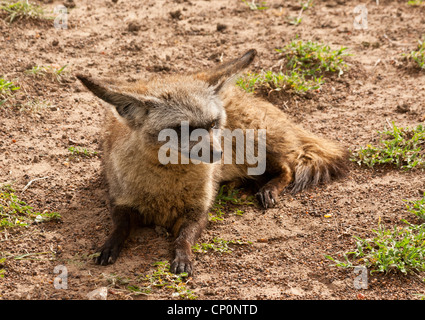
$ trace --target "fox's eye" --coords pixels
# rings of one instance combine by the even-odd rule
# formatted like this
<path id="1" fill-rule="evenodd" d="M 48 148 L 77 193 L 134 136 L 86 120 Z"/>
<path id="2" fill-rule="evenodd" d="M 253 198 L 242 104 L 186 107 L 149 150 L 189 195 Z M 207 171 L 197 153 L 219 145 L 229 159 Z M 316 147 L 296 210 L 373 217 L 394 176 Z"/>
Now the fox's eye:
<path id="1" fill-rule="evenodd" d="M 210 125 L 210 129 L 217 129 L 218 128 L 218 124 L 217 121 L 213 121 Z"/>

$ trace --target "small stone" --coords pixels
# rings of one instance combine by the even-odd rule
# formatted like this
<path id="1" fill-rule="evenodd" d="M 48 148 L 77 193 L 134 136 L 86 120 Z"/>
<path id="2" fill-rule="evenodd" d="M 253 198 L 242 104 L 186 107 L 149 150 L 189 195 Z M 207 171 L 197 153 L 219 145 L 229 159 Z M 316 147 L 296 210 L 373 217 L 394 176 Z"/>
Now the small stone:
<path id="1" fill-rule="evenodd" d="M 404 103 L 405 104 L 397 105 L 396 110 L 396 112 L 401 113 L 406 113 L 410 111 L 410 106 L 408 104 Z"/>
<path id="2" fill-rule="evenodd" d="M 219 23 L 218 23 L 216 28 L 218 32 L 222 32 L 227 29 L 227 25 Z"/>
<path id="3" fill-rule="evenodd" d="M 108 291 L 107 287 L 102 287 L 92 291 L 87 294 L 87 298 L 90 300 L 107 300 L 107 295 Z"/>
<path id="4" fill-rule="evenodd" d="M 141 26 L 140 24 L 134 21 L 133 21 L 128 24 L 127 30 L 131 32 L 136 32 L 140 30 Z"/>
<path id="5" fill-rule="evenodd" d="M 182 14 L 180 10 L 175 10 L 177 11 L 173 11 L 169 13 L 172 19 L 178 20 L 182 20 Z"/>

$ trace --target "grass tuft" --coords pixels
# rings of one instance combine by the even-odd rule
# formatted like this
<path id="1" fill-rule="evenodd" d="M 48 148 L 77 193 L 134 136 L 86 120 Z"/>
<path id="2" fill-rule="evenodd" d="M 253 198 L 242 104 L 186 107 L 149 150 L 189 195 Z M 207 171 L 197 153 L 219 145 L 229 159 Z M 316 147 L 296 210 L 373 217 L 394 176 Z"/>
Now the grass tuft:
<path id="1" fill-rule="evenodd" d="M 345 46 L 337 50 L 333 50 L 327 45 L 314 42 L 295 39 L 289 44 L 281 49 L 276 49 L 276 51 L 283 54 L 286 61 L 285 72 L 281 70 L 277 72 L 271 71 L 263 71 L 259 73 L 251 73 L 238 79 L 236 84 L 248 92 L 254 92 L 260 88 L 265 88 L 272 91 L 286 90 L 301 93 L 320 89 L 324 82 L 323 77 L 331 73 L 337 73 L 340 77 L 347 67 L 344 58 L 349 55 Z"/>
<path id="2" fill-rule="evenodd" d="M 12 94 L 15 91 L 19 90 L 21 88 L 16 86 L 14 86 L 16 85 L 12 82 L 0 77 L 0 106 L 4 104 Z"/>
<path id="3" fill-rule="evenodd" d="M 34 222 L 38 222 L 54 220 L 58 220 L 61 218 L 59 213 L 54 212 L 44 212 L 42 213 L 34 211 L 33 207 L 28 205 L 17 197 L 14 192 L 16 192 L 8 185 L 0 187 L 0 228 L 27 227 L 30 223 Z"/>
<path id="4" fill-rule="evenodd" d="M 50 65 L 48 66 L 35 66 L 31 69 L 25 71 L 25 73 L 31 75 L 35 77 L 45 77 L 49 78 L 53 81 L 57 81 L 57 82 L 61 83 L 63 79 L 67 72 L 65 69 L 67 65 L 62 66 L 54 65 Z"/>
<path id="5" fill-rule="evenodd" d="M 422 40 L 418 40 L 418 46 L 416 50 L 414 50 L 407 54 L 403 54 L 403 55 L 407 60 L 408 61 L 413 61 L 415 62 L 417 67 L 422 70 L 425 70 L 425 37 L 423 37 Z"/>
<path id="6" fill-rule="evenodd" d="M 425 1 L 423 0 L 409 0 L 407 3 L 408 5 L 413 6 L 419 6 L 423 4 L 425 4 Z"/>
<path id="7" fill-rule="evenodd" d="M 407 202 L 411 204 L 407 206 L 408 211 L 414 214 L 419 218 L 425 222 L 425 192 L 422 199 L 413 201 L 405 200 Z"/>
<path id="8" fill-rule="evenodd" d="M 354 251 L 345 253 L 342 256 L 345 261 L 340 261 L 328 255 L 325 257 L 335 262 L 336 267 L 351 268 L 357 264 L 361 264 L 371 269 L 371 273 L 376 272 L 382 272 L 387 273 L 393 271 L 398 271 L 403 273 L 420 272 L 425 271 L 425 224 L 418 225 L 414 225 L 402 220 L 407 225 L 403 227 L 395 227 L 387 229 L 379 223 L 378 229 L 372 231 L 375 235 L 374 237 L 365 239 L 355 236 L 356 242 L 356 248 Z"/>
<path id="9" fill-rule="evenodd" d="M 266 2 L 263 1 L 263 2 L 257 4 L 255 0 L 247 1 L 249 0 L 242 0 L 243 3 L 249 7 L 249 9 L 254 10 L 264 10 L 268 9 Z"/>
<path id="10" fill-rule="evenodd" d="M 88 149 L 76 146 L 77 147 L 71 146 L 68 149 L 72 156 L 76 156 L 74 157 L 80 156 L 88 158 L 95 157 L 98 153 L 99 152 L 88 150 Z"/>
<path id="11" fill-rule="evenodd" d="M 6 13 L 5 20 L 11 23 L 18 20 L 23 19 L 51 19 L 46 17 L 44 11 L 41 6 L 37 4 L 33 4 L 26 0 L 21 1 L 0 1 L 0 12 Z"/>
<path id="12" fill-rule="evenodd" d="M 370 167 L 372 167 L 378 164 L 385 164 L 394 165 L 401 169 L 408 170 L 417 167 L 424 167 L 425 163 L 425 128 L 423 125 L 419 125 L 413 129 L 398 127 L 393 122 L 392 129 L 381 132 L 377 132 L 386 139 L 381 139 L 380 146 L 367 145 L 366 148 L 361 148 L 356 152 L 351 160 L 356 162 L 360 165 L 364 164 Z"/>
<path id="13" fill-rule="evenodd" d="M 371 273 L 376 272 L 382 272 L 387 273 L 393 271 L 397 271 L 404 274 L 425 271 L 425 223 L 418 225 L 414 225 L 403 219 L 401 221 L 406 225 L 387 228 L 381 225 L 381 221 L 379 218 L 378 229 L 372 231 L 376 236 L 364 239 L 356 236 L 353 236 L 356 241 L 356 250 L 342 254 L 344 261 L 340 261 L 328 255 L 324 256 L 334 262 L 336 267 L 351 268 L 357 264 L 361 264 L 371 269 Z M 425 192 L 422 199 L 413 201 L 403 200 L 411 204 L 406 206 L 408 211 L 414 214 L 425 222 Z"/>
<path id="14" fill-rule="evenodd" d="M 349 55 L 345 51 L 348 49 L 344 46 L 337 50 L 333 50 L 327 45 L 310 41 L 295 40 L 282 49 L 276 49 L 276 51 L 282 53 L 286 56 L 288 69 L 298 70 L 305 75 L 313 76 L 327 72 L 337 72 L 339 76 L 343 74 L 343 71 L 347 66 L 343 58 Z"/>
<path id="15" fill-rule="evenodd" d="M 214 238 L 211 243 L 198 243 L 193 246 L 192 247 L 193 252 L 200 253 L 207 253 L 208 251 L 212 251 L 220 253 L 230 253 L 233 251 L 230 245 L 242 245 L 251 244 L 253 243 L 249 241 L 237 240 L 226 240 L 218 238 Z"/>
<path id="16" fill-rule="evenodd" d="M 253 196 L 241 196 L 240 194 L 241 190 L 230 187 L 226 185 L 222 185 L 219 190 L 214 203 L 212 207 L 212 212 L 209 213 L 209 217 L 210 221 L 215 222 L 224 220 L 223 216 L 229 211 L 233 210 L 233 213 L 240 216 L 243 215 L 244 211 L 240 209 L 240 206 L 246 206 L 255 205 L 254 198 Z"/>
<path id="17" fill-rule="evenodd" d="M 173 298 L 177 298 L 189 300 L 194 300 L 198 297 L 188 288 L 188 284 L 191 279 L 187 279 L 187 273 L 175 274 L 169 272 L 170 266 L 168 261 L 161 261 L 153 264 L 157 269 L 151 274 L 144 276 L 141 280 L 144 286 L 132 285 L 128 285 L 126 288 L 136 294 L 150 294 L 154 288 L 164 288 L 171 291 Z"/>

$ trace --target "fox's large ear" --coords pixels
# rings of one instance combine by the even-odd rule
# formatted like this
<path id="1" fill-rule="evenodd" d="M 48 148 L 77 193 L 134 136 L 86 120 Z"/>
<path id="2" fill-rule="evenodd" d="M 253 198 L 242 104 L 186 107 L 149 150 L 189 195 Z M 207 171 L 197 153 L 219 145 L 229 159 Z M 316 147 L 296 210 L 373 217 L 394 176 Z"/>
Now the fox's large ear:
<path id="1" fill-rule="evenodd" d="M 89 77 L 88 77 L 79 74 L 75 76 L 84 84 L 84 86 L 88 89 L 94 94 L 101 99 L 110 104 L 114 106 L 119 115 L 124 118 L 130 122 L 134 122 L 141 114 L 145 114 L 152 101 L 148 101 L 143 99 L 137 98 L 127 93 L 123 93 L 116 87 L 109 85 L 102 85 L 97 81 Z"/>
<path id="2" fill-rule="evenodd" d="M 197 73 L 195 76 L 197 78 L 205 81 L 214 87 L 215 91 L 218 92 L 236 75 L 244 69 L 249 66 L 254 59 L 257 53 L 256 49 L 251 49 L 244 54 L 240 57 L 230 61 L 221 64 L 209 70 Z"/>

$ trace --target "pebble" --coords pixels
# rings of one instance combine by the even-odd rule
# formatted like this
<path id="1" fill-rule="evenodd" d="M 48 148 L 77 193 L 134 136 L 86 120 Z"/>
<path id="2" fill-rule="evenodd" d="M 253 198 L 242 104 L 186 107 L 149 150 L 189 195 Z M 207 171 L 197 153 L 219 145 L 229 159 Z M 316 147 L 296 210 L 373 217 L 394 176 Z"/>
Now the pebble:
<path id="1" fill-rule="evenodd" d="M 101 287 L 92 291 L 87 294 L 87 298 L 90 300 L 107 300 L 107 295 L 108 291 L 107 287 Z"/>

